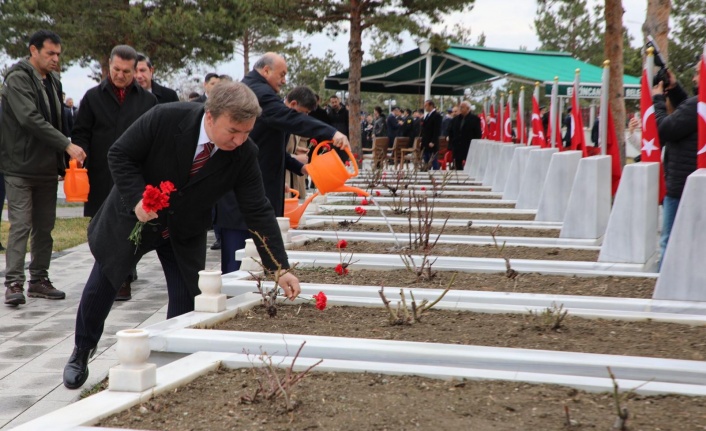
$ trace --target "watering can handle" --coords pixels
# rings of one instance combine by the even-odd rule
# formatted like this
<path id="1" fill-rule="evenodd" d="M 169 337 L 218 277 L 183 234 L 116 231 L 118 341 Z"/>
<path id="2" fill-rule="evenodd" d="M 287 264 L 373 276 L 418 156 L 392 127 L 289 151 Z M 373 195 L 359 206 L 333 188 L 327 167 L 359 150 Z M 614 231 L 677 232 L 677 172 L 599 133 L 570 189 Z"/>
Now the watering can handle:
<path id="1" fill-rule="evenodd" d="M 358 165 L 354 156 L 350 150 L 348 146 L 343 149 L 349 157 L 351 163 L 354 168 L 354 173 L 352 177 L 358 176 L 359 172 Z M 329 140 L 330 141 L 323 141 L 318 144 L 315 148 L 312 154 L 312 162 L 318 155 L 318 150 L 324 145 L 331 146 L 329 145 L 333 142 Z"/>
<path id="2" fill-rule="evenodd" d="M 69 161 L 69 169 L 76 169 L 77 167 L 77 160 L 72 158 Z"/>
<path id="3" fill-rule="evenodd" d="M 293 198 L 297 198 L 298 199 L 300 195 L 299 191 L 295 189 L 291 189 L 288 191 L 294 195 Z"/>

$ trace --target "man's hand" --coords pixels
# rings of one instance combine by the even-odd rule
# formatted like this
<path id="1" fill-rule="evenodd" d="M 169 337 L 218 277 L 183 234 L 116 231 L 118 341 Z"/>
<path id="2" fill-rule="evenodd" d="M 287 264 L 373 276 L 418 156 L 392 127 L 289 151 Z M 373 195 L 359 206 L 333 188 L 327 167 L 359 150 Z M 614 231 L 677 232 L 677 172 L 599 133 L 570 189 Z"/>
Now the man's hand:
<path id="1" fill-rule="evenodd" d="M 337 147 L 342 149 L 347 148 L 345 147 L 350 148 L 350 144 L 348 139 L 345 135 L 340 132 L 336 132 L 333 137 L 332 140 L 333 145 Z"/>
<path id="2" fill-rule="evenodd" d="M 76 159 L 82 166 L 85 161 L 86 155 L 83 149 L 77 145 L 70 143 L 68 147 L 66 148 L 66 152 L 71 158 Z"/>
<path id="3" fill-rule="evenodd" d="M 661 95 L 663 95 L 664 94 L 663 81 L 659 81 L 657 84 L 658 85 L 653 86 L 652 91 L 652 96 Z"/>
<path id="4" fill-rule="evenodd" d="M 299 153 L 292 156 L 295 159 L 301 163 L 304 164 L 308 163 L 308 153 L 304 152 L 306 153 Z"/>
<path id="5" fill-rule="evenodd" d="M 289 272 L 287 272 L 279 276 L 278 282 L 280 286 L 284 290 L 284 294 L 289 300 L 293 300 L 301 293 L 301 289 L 298 278 Z"/>
<path id="6" fill-rule="evenodd" d="M 158 217 L 157 213 L 153 211 L 147 213 L 142 206 L 143 200 L 141 199 L 138 203 L 134 209 L 134 211 L 139 221 L 143 222 L 147 222 L 154 219 Z"/>

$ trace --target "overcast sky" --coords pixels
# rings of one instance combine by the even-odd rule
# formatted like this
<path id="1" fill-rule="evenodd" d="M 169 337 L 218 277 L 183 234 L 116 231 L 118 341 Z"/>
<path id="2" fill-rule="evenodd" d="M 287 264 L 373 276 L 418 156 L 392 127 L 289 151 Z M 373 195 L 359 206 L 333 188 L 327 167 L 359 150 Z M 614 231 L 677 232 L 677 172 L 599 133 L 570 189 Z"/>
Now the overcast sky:
<path id="1" fill-rule="evenodd" d="M 494 48 L 517 49 L 522 45 L 532 50 L 540 46 L 533 27 L 533 21 L 536 11 L 536 0 L 476 0 L 472 11 L 465 14 L 456 14 L 448 18 L 449 27 L 460 21 L 467 27 L 471 28 L 472 40 L 476 40 L 481 33 L 486 34 L 486 46 Z M 82 98 L 84 93 L 97 84 L 88 77 L 89 71 L 75 65 L 62 75 L 62 81 L 65 93 L 77 102 Z M 336 59 L 348 69 L 347 33 L 333 40 L 323 35 L 312 36 L 303 41 L 312 45 L 312 53 L 322 53 L 329 49 L 334 50 Z M 624 23 L 637 44 L 642 39 L 640 28 L 645 17 L 647 0 L 623 0 L 623 6 L 625 10 Z M 232 62 L 213 66 L 217 72 L 228 74 L 238 80 L 243 77 L 242 57 L 237 56 Z M 401 48 L 400 52 L 405 52 L 416 47 L 415 41 L 409 40 Z M 589 5 L 597 4 L 598 0 L 589 0 Z M 364 50 L 368 45 L 364 39 Z M 250 64 L 254 63 L 252 58 Z"/>

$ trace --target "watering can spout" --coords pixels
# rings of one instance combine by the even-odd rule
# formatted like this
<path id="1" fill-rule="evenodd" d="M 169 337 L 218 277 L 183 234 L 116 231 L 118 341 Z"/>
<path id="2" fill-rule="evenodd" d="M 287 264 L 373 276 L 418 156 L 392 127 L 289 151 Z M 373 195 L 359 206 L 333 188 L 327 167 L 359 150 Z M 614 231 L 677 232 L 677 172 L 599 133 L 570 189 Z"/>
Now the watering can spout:
<path id="1" fill-rule="evenodd" d="M 357 194 L 358 196 L 369 197 L 370 195 L 369 193 L 363 190 L 356 187 L 348 186 L 342 186 L 337 189 L 333 191 L 338 192 L 351 192 Z"/>
<path id="2" fill-rule="evenodd" d="M 304 212 L 307 207 L 311 202 L 319 193 L 314 193 L 305 200 L 303 204 L 296 206 L 299 201 L 295 198 L 289 199 L 285 199 L 285 207 L 284 216 L 290 218 L 290 228 L 297 228 L 300 220 Z M 290 202 L 294 200 L 294 203 Z"/>

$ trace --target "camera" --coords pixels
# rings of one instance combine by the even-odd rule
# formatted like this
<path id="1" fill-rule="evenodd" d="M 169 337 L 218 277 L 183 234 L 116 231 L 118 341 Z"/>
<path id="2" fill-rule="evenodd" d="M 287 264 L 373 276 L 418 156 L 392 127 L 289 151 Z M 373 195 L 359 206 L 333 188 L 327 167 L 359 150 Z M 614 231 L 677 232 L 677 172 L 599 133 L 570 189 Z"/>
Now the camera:
<path id="1" fill-rule="evenodd" d="M 647 35 L 648 40 L 645 46 L 645 49 L 652 47 L 654 50 L 654 65 L 660 69 L 654 74 L 652 86 L 656 86 L 660 81 L 663 82 L 663 87 L 666 88 L 670 85 L 670 80 L 668 72 L 668 68 L 666 63 L 660 53 L 654 40 L 651 35 Z"/>

